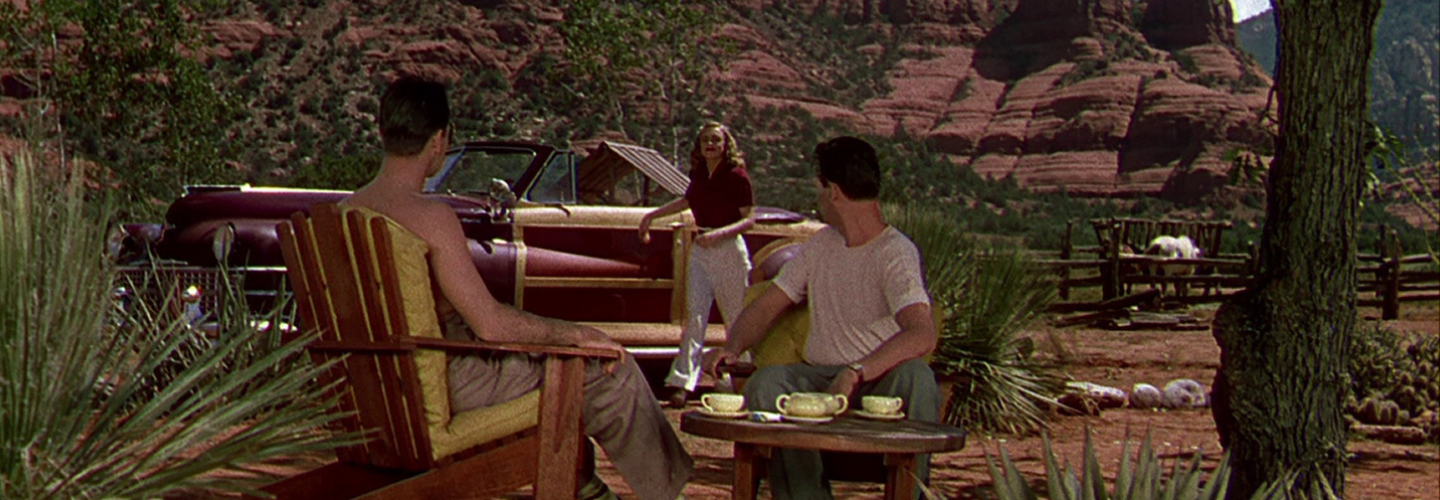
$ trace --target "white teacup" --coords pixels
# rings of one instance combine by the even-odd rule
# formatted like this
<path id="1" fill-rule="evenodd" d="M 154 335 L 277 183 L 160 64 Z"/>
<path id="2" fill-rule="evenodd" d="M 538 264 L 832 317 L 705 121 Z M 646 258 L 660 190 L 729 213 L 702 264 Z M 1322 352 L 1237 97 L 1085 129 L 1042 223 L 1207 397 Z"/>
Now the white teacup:
<path id="1" fill-rule="evenodd" d="M 783 414 L 801 417 L 821 417 L 834 415 L 844 412 L 848 407 L 848 399 L 843 395 L 810 392 L 782 395 L 776 398 L 776 405 Z"/>
<path id="2" fill-rule="evenodd" d="M 868 413 L 879 415 L 891 415 L 899 413 L 904 403 L 903 399 L 899 397 L 871 395 L 862 397 L 862 408 Z"/>
<path id="3" fill-rule="evenodd" d="M 707 393 L 700 398 L 702 406 L 711 411 L 719 413 L 733 413 L 741 411 L 744 407 L 744 396 L 740 394 L 724 393 Z"/>

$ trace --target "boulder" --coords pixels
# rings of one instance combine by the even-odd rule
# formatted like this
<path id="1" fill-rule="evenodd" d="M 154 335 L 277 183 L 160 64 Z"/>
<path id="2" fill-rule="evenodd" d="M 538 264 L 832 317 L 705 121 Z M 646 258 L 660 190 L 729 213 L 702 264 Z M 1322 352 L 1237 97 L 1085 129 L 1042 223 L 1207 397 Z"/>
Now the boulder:
<path id="1" fill-rule="evenodd" d="M 1163 408 L 1165 404 L 1164 394 L 1161 390 L 1151 385 L 1142 383 L 1138 383 L 1133 386 L 1129 399 L 1131 406 L 1138 409 L 1150 409 Z"/>
<path id="2" fill-rule="evenodd" d="M 1189 409 L 1200 408 L 1208 406 L 1208 399 L 1203 385 L 1193 379 L 1176 379 L 1167 383 L 1164 390 L 1165 407 L 1173 409 Z"/>

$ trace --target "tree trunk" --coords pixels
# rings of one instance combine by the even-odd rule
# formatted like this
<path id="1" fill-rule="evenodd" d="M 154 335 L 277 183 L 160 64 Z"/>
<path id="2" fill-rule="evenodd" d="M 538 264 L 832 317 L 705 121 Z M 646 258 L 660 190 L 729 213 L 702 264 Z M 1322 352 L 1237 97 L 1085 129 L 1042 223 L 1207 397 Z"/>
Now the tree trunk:
<path id="1" fill-rule="evenodd" d="M 1255 284 L 1217 312 L 1213 333 L 1221 349 L 1221 365 L 1214 384 L 1213 410 L 1222 445 L 1230 452 L 1234 472 L 1228 498 L 1249 498 L 1258 487 L 1293 470 L 1301 473 L 1297 487 L 1306 487 L 1322 474 L 1339 495 L 1343 494 L 1347 434 L 1342 414 L 1349 351 L 1347 346 L 1356 321 L 1356 239 L 1359 196 L 1362 184 L 1368 73 L 1374 25 L 1383 0 L 1274 0 L 1279 40 L 1277 78 L 1280 124 L 1277 151 L 1269 176 L 1266 216 Z"/>

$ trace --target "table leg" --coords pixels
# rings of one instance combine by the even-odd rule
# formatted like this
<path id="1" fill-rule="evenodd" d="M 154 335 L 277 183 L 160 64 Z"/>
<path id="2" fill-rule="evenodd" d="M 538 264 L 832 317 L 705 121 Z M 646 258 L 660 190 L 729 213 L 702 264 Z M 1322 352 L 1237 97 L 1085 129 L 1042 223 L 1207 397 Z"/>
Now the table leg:
<path id="1" fill-rule="evenodd" d="M 885 455 L 885 460 L 888 470 L 884 499 L 889 500 L 910 500 L 916 484 L 915 471 L 916 456 L 912 454 L 898 454 L 890 453 Z"/>
<path id="2" fill-rule="evenodd" d="M 756 496 L 756 485 L 758 462 L 758 458 L 755 445 L 736 442 L 734 446 L 734 456 L 735 460 L 734 471 L 734 480 L 732 488 L 732 500 L 754 500 Z"/>

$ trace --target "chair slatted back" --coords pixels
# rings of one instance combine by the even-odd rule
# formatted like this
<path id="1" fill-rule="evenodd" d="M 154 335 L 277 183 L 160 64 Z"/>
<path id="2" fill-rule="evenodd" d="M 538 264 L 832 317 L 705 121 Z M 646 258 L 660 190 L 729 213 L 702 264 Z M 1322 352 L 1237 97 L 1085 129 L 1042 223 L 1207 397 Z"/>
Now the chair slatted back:
<path id="1" fill-rule="evenodd" d="M 341 393 L 341 411 L 354 412 L 354 416 L 343 421 L 347 431 L 369 431 L 368 442 L 338 451 L 340 461 L 414 470 L 434 468 L 414 356 L 401 342 L 408 336 L 390 226 L 380 218 L 371 220 L 362 213 L 330 204 L 312 206 L 309 217 L 299 213 L 278 227 L 285 258 L 305 326 L 321 330 L 319 343 L 344 349 L 313 349 L 309 352 L 318 363 L 344 356 L 332 369 L 327 381 L 344 380 L 336 386 Z"/>

